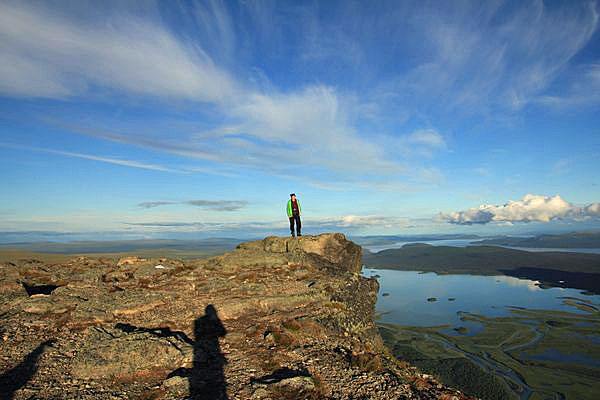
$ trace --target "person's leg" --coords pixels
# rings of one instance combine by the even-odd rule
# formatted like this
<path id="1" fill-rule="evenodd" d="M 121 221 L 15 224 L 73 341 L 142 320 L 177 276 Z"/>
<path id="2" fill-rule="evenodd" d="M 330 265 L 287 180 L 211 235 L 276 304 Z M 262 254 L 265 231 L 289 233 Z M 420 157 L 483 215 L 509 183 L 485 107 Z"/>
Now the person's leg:
<path id="1" fill-rule="evenodd" d="M 296 221 L 296 227 L 297 235 L 300 236 L 301 236 L 301 220 L 299 215 L 297 215 L 296 217 L 295 215 Z"/>
<path id="2" fill-rule="evenodd" d="M 289 217 L 290 223 L 290 225 L 291 235 L 294 236 L 294 217 Z"/>

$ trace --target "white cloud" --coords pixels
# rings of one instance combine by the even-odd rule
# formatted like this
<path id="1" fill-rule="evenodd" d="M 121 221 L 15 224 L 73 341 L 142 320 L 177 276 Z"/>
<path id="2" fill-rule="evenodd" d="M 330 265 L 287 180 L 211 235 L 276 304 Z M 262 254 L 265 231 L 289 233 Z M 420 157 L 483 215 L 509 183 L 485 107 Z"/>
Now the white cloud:
<path id="1" fill-rule="evenodd" d="M 147 163 L 134 160 L 130 160 L 111 157 L 106 157 L 81 153 L 34 147 L 17 145 L 13 144 L 0 142 L 0 147 L 15 148 L 64 156 L 84 159 L 96 161 L 123 166 L 158 171 L 174 173 L 187 173 L 185 170 L 175 169 L 152 163 Z"/>
<path id="2" fill-rule="evenodd" d="M 321 85 L 308 87 L 296 92 L 264 94 L 251 93 L 231 110 L 231 118 L 243 121 L 239 126 L 228 129 L 240 135 L 250 135 L 250 141 L 233 135 L 224 135 L 218 138 L 226 149 L 245 150 L 249 157 L 245 160 L 251 164 L 266 167 L 260 163 L 271 163 L 276 159 L 285 170 L 293 171 L 284 165 L 306 165 L 336 171 L 371 173 L 395 174 L 406 175 L 411 173 L 401 163 L 390 160 L 383 147 L 371 138 L 361 137 L 352 124 L 348 115 L 350 111 L 343 98 L 334 88 Z M 232 142 L 232 137 L 241 141 Z M 209 140 L 216 140 L 213 135 Z"/>
<path id="3" fill-rule="evenodd" d="M 146 163 L 133 160 L 126 160 L 114 158 L 78 153 L 62 151 L 58 151 L 46 149 L 41 150 L 42 151 L 55 154 L 97 161 L 124 166 L 158 171 L 178 173 L 185 173 L 184 171 L 172 169 L 170 168 L 155 164 Z"/>
<path id="4" fill-rule="evenodd" d="M 436 130 L 432 129 L 425 130 L 418 130 L 412 133 L 406 137 L 406 142 L 413 144 L 426 146 L 431 148 L 438 149 L 445 148 L 446 144 L 444 139 Z"/>
<path id="5" fill-rule="evenodd" d="M 547 222 L 559 219 L 572 218 L 577 220 L 600 216 L 600 203 L 593 203 L 583 207 L 576 207 L 564 200 L 559 195 L 553 196 L 544 196 L 528 194 L 522 200 L 514 201 L 510 201 L 503 205 L 482 205 L 477 208 L 472 208 L 465 211 L 452 212 L 448 214 L 440 213 L 438 217 L 440 220 L 459 225 L 484 224 L 492 222 L 506 223 L 525 222 Z"/>
<path id="6" fill-rule="evenodd" d="M 399 136 L 389 143 L 388 142 L 387 147 L 392 148 L 399 153 L 408 158 L 418 157 L 419 158 L 430 158 L 447 148 L 447 144 L 445 138 L 435 129 L 419 129 L 407 134 Z"/>
<path id="7" fill-rule="evenodd" d="M 107 24 L 93 24 L 87 19 L 78 20 L 74 16 L 62 14 L 41 3 L 33 5 L 22 2 L 0 2 L 0 51 L 3 55 L 0 59 L 0 93 L 16 96 L 61 98 L 81 95 L 93 91 L 94 87 L 107 88 L 128 93 L 189 99 L 201 101 L 218 102 L 234 95 L 236 91 L 235 84 L 226 72 L 215 66 L 210 57 L 199 48 L 180 41 L 158 22 L 137 17 L 131 14 L 114 16 Z"/>

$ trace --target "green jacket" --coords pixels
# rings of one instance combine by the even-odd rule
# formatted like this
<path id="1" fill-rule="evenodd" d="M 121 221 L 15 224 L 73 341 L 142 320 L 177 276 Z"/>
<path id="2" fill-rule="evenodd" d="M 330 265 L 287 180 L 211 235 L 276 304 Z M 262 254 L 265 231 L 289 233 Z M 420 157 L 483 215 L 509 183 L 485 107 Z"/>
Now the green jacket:
<path id="1" fill-rule="evenodd" d="M 288 217 L 292 217 L 293 216 L 292 209 L 292 200 L 290 199 L 287 204 L 287 213 Z M 303 214 L 302 213 L 302 211 L 300 203 L 298 199 L 296 199 L 296 200 L 298 207 L 299 215 Z"/>

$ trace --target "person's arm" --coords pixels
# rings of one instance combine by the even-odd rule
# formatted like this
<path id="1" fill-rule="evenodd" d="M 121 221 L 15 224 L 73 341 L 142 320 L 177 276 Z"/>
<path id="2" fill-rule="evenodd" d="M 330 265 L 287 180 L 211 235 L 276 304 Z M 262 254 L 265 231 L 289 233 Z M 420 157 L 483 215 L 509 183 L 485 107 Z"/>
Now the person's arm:
<path id="1" fill-rule="evenodd" d="M 286 209 L 287 211 L 288 218 L 292 217 L 292 209 L 291 200 L 288 200 Z"/>
<path id="2" fill-rule="evenodd" d="M 299 215 L 300 216 L 302 215 L 302 211 L 300 203 L 300 202 L 297 198 L 297 202 Z"/>

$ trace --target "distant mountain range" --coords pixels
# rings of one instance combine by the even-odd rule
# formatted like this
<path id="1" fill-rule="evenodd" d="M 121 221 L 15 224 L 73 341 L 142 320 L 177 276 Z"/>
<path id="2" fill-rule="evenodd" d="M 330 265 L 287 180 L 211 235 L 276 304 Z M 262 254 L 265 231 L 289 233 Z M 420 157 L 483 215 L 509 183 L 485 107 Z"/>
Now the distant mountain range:
<path id="1" fill-rule="evenodd" d="M 572 232 L 561 234 L 543 234 L 532 237 L 517 237 L 505 236 L 477 241 L 471 244 L 495 245 L 517 247 L 542 248 L 600 248 L 600 232 Z"/>
<path id="2" fill-rule="evenodd" d="M 64 243 L 56 242 L 44 242 L 0 244 L 0 249 L 19 249 L 39 253 L 62 254 L 105 253 L 123 253 L 147 250 L 166 250 L 186 252 L 228 251 L 233 249 L 243 240 L 230 238 L 212 238 L 210 239 L 188 240 L 162 240 L 154 239 L 132 240 L 106 240 L 84 241 L 76 241 Z"/>
<path id="3" fill-rule="evenodd" d="M 383 246 L 400 242 L 423 242 L 443 240 L 455 240 L 482 239 L 482 236 L 471 234 L 430 234 L 426 235 L 384 235 L 362 236 L 352 236 L 348 238 L 362 246 Z"/>

